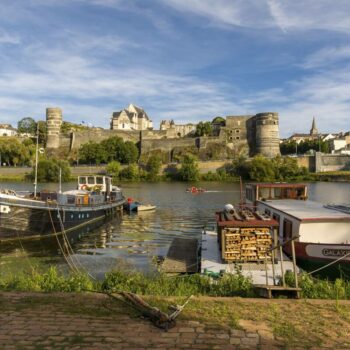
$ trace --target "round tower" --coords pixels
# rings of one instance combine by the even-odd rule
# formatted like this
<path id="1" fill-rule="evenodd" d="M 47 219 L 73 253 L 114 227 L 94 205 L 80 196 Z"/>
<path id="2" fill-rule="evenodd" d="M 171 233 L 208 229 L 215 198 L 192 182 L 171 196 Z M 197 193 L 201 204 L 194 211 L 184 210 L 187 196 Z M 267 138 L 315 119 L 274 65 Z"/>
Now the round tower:
<path id="1" fill-rule="evenodd" d="M 59 136 L 62 123 L 62 110 L 59 108 L 47 108 L 46 111 L 46 125 L 47 129 L 46 146 L 48 148 L 58 148 L 60 145 Z"/>
<path id="2" fill-rule="evenodd" d="M 278 113 L 272 112 L 263 112 L 265 113 L 260 113 L 255 116 L 256 134 L 256 153 L 262 155 L 266 157 L 274 157 L 280 155 L 279 140 L 279 120 Z"/>

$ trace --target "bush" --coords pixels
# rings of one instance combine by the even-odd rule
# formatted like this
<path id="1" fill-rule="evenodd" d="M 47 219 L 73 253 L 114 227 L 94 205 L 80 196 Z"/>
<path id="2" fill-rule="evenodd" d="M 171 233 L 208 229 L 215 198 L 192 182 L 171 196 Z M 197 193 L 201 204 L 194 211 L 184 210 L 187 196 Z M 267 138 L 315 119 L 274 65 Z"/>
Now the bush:
<path id="1" fill-rule="evenodd" d="M 119 177 L 120 179 L 129 180 L 136 180 L 140 178 L 139 170 L 137 165 L 135 164 L 131 164 L 128 166 L 120 171 Z"/>
<path id="2" fill-rule="evenodd" d="M 161 158 L 160 157 L 156 155 L 151 155 L 146 164 L 146 169 L 148 173 L 147 176 L 148 179 L 152 181 L 157 180 L 159 177 L 159 173 L 161 168 L 162 162 Z"/>
<path id="3" fill-rule="evenodd" d="M 59 182 L 59 177 L 60 169 L 61 167 L 61 178 L 62 182 L 66 182 L 70 180 L 71 174 L 69 164 L 65 161 L 53 159 L 54 160 L 40 160 L 38 163 L 38 170 L 37 174 L 38 178 L 38 182 Z M 35 170 L 34 167 L 29 177 L 33 180 L 35 177 Z"/>
<path id="4" fill-rule="evenodd" d="M 185 155 L 181 163 L 181 167 L 179 171 L 179 178 L 183 181 L 198 181 L 199 179 L 199 171 L 197 162 L 195 157 L 191 155 Z"/>
<path id="5" fill-rule="evenodd" d="M 117 179 L 119 176 L 121 170 L 121 166 L 119 162 L 117 161 L 113 161 L 107 164 L 106 169 L 107 174 L 111 175 L 114 179 Z"/>

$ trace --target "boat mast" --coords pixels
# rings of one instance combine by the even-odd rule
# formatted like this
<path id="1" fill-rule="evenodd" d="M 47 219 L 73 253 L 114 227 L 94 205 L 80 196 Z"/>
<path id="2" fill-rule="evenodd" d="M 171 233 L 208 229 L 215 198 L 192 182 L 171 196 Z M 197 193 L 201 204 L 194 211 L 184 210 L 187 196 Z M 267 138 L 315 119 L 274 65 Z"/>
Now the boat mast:
<path id="1" fill-rule="evenodd" d="M 39 141 L 38 143 L 39 135 L 39 123 L 37 123 L 36 138 L 36 149 L 35 166 L 35 172 L 34 189 L 34 198 L 36 198 L 37 192 L 37 181 L 38 163 L 38 147 Z"/>
<path id="2" fill-rule="evenodd" d="M 62 193 L 62 179 L 61 181 L 62 177 L 62 169 L 60 166 L 59 171 L 59 193 Z"/>

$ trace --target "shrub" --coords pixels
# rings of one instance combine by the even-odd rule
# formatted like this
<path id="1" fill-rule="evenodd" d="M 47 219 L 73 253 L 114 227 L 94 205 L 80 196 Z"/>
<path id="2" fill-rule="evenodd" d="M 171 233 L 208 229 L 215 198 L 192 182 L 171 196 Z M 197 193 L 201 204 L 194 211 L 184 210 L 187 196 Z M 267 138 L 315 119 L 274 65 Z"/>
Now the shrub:
<path id="1" fill-rule="evenodd" d="M 38 163 L 38 170 L 37 174 L 39 182 L 59 182 L 59 177 L 60 169 L 61 167 L 61 178 L 62 182 L 70 181 L 71 174 L 69 164 L 65 161 L 54 159 L 52 160 L 40 160 Z M 35 170 L 34 167 L 29 177 L 33 180 L 35 177 Z"/>
<path id="2" fill-rule="evenodd" d="M 197 162 L 195 157 L 191 155 L 185 155 L 181 163 L 181 167 L 179 171 L 179 176 L 182 181 L 198 181 L 199 179 L 199 171 Z"/>

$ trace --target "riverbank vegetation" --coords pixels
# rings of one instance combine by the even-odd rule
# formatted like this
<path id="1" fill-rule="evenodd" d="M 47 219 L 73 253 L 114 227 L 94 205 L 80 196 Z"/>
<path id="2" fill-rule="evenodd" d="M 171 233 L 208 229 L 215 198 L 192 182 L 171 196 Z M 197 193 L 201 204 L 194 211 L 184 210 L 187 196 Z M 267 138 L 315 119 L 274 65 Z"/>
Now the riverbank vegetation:
<path id="1" fill-rule="evenodd" d="M 244 297 L 257 297 L 254 287 L 250 278 L 244 277 L 238 269 L 236 274 L 224 274 L 219 277 L 213 277 L 201 274 L 169 276 L 161 273 L 157 274 L 147 275 L 138 272 L 118 271 L 109 272 L 102 281 L 93 280 L 87 273 L 79 273 L 64 275 L 58 272 L 55 267 L 50 267 L 47 271 L 39 272 L 34 269 L 29 273 L 19 273 L 15 275 L 5 276 L 0 275 L 0 290 L 5 291 L 78 292 L 83 291 L 94 291 L 110 293 L 122 291 L 130 292 L 142 295 L 167 296 L 187 296 L 191 295 L 225 297 L 239 296 Z M 314 278 L 306 274 L 301 274 L 298 278 L 302 298 L 317 299 L 350 300 L 350 281 L 343 279 L 337 279 L 333 281 Z M 293 285 L 293 276 L 288 276 L 287 282 Z"/>

